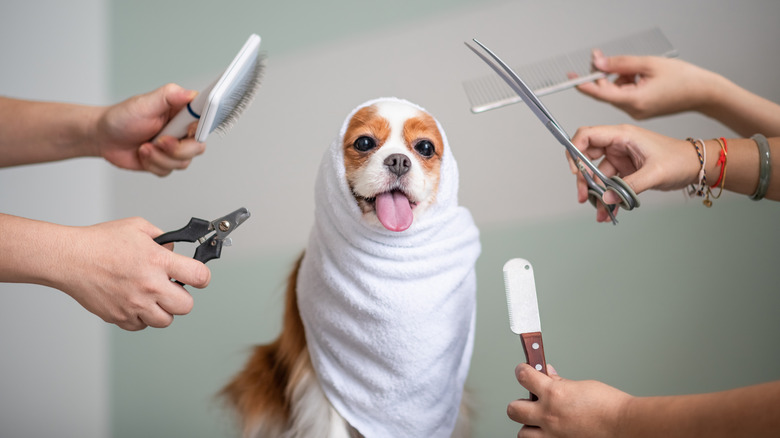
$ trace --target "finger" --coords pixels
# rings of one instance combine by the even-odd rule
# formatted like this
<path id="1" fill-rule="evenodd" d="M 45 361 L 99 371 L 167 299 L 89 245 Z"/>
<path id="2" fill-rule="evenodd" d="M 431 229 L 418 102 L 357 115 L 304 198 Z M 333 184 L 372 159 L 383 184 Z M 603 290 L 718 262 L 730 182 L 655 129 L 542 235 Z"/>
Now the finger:
<path id="1" fill-rule="evenodd" d="M 603 53 L 601 49 L 596 48 L 591 51 L 591 65 L 593 69 L 603 71 L 605 67 L 606 57 Z"/>
<path id="2" fill-rule="evenodd" d="M 548 363 L 547 366 L 547 371 L 549 376 L 558 376 L 559 378 L 559 375 L 557 371 L 552 365 Z"/>
<path id="3" fill-rule="evenodd" d="M 160 94 L 164 103 L 170 110 L 170 114 L 173 115 L 190 102 L 197 96 L 198 92 L 194 90 L 188 90 L 172 82 L 161 87 L 154 92 Z"/>
<path id="4" fill-rule="evenodd" d="M 518 399 L 509 403 L 507 407 L 507 416 L 513 421 L 526 425 L 531 424 L 531 418 L 538 405 L 537 403 L 526 399 Z"/>
<path id="5" fill-rule="evenodd" d="M 564 151 L 565 156 L 569 165 L 570 170 L 572 174 L 576 175 L 578 173 L 578 169 L 571 155 L 568 151 Z"/>
<path id="6" fill-rule="evenodd" d="M 524 425 L 518 433 L 518 438 L 537 438 L 544 436 L 543 430 L 538 427 L 534 426 Z"/>
<path id="7" fill-rule="evenodd" d="M 577 180 L 576 185 L 577 183 L 577 197 L 578 203 L 583 203 L 588 201 L 589 192 L 589 188 L 586 181 L 582 175 L 578 174 Z"/>
<path id="8" fill-rule="evenodd" d="M 210 278 L 211 274 L 209 268 L 203 263 L 199 261 L 179 254 L 171 253 L 171 259 L 167 269 L 167 272 L 170 278 L 173 278 L 187 285 L 201 289 L 206 287 L 210 282 Z"/>
<path id="9" fill-rule="evenodd" d="M 190 160 L 195 157 L 202 154 L 205 150 L 205 143 L 201 143 L 194 140 L 190 136 L 182 140 L 177 139 L 171 136 L 162 136 L 155 141 L 153 145 L 157 150 L 165 156 L 174 160 L 182 160 L 180 161 Z"/>
<path id="10" fill-rule="evenodd" d="M 140 318 L 136 318 L 132 320 L 120 322 L 116 322 L 117 326 L 125 330 L 130 331 L 139 331 L 144 329 L 149 326 Z"/>
<path id="11" fill-rule="evenodd" d="M 648 61 L 648 57 L 624 55 L 622 56 L 602 57 L 598 59 L 594 58 L 594 65 L 600 70 L 609 73 L 615 73 L 621 75 L 629 75 L 644 74 L 648 72 L 650 67 Z"/>
<path id="12" fill-rule="evenodd" d="M 606 86 L 610 86 L 613 85 L 604 79 L 600 79 L 592 82 L 587 82 L 577 85 L 575 88 L 579 91 L 589 96 L 603 101 L 602 95 L 604 94 L 603 88 Z"/>
<path id="13" fill-rule="evenodd" d="M 155 147 L 150 143 L 145 143 L 138 148 L 138 159 L 141 165 L 141 169 L 145 170 L 158 176 L 166 176 L 173 171 L 169 168 L 164 168 L 157 165 L 156 160 L 151 157 L 155 154 Z"/>
<path id="14" fill-rule="evenodd" d="M 607 204 L 619 204 L 621 201 L 620 197 L 615 193 L 611 190 L 607 190 L 603 195 L 602 197 L 602 201 Z"/>
<path id="15" fill-rule="evenodd" d="M 199 124 L 199 122 L 192 122 L 188 127 L 186 137 L 184 138 L 194 138 L 197 133 L 197 128 Z"/>
<path id="16" fill-rule="evenodd" d="M 146 143 L 139 148 L 139 160 L 144 169 L 159 176 L 165 176 L 169 174 L 174 170 L 180 170 L 185 169 L 190 165 L 191 159 L 182 160 L 171 157 L 165 153 L 159 148 L 150 143 Z"/>
<path id="17" fill-rule="evenodd" d="M 170 326 L 173 321 L 173 316 L 158 305 L 153 305 L 140 314 L 139 317 L 143 323 L 151 327 L 158 328 L 164 328 Z"/>
<path id="18" fill-rule="evenodd" d="M 597 202 L 597 214 L 596 218 L 597 222 L 601 223 L 605 223 L 607 222 L 612 223 L 612 218 L 608 213 L 606 205 L 601 202 Z M 619 209 L 615 209 L 613 212 L 613 216 L 617 216 Z"/>
<path id="19" fill-rule="evenodd" d="M 550 377 L 542 372 L 538 371 L 527 363 L 520 363 L 515 369 L 515 374 L 519 384 L 532 393 L 541 398 L 547 385 L 550 381 Z"/>
<path id="20" fill-rule="evenodd" d="M 190 313 L 194 305 L 194 298 L 183 287 L 170 281 L 170 287 L 166 287 L 162 295 L 157 298 L 157 303 L 163 310 L 172 315 L 184 315 Z"/>
<path id="21" fill-rule="evenodd" d="M 650 172 L 647 172 L 644 168 L 621 178 L 633 191 L 637 195 L 655 186 L 655 180 L 650 177 Z M 603 198 L 606 203 L 617 203 L 621 202 L 619 196 L 611 190 L 607 190 L 604 194 Z"/>

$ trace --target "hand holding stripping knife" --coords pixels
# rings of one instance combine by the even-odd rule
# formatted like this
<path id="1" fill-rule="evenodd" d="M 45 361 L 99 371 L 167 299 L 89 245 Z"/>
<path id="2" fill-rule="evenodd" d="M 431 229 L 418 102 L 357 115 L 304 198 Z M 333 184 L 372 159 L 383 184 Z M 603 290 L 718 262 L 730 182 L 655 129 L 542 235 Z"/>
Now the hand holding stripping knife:
<path id="1" fill-rule="evenodd" d="M 485 55 L 467 43 L 465 44 L 486 63 L 516 92 L 553 135 L 566 149 L 586 181 L 588 188 L 589 200 L 594 206 L 598 206 L 597 202 L 601 203 L 606 209 L 613 223 L 618 224 L 615 215 L 617 205 L 603 203 L 602 196 L 608 190 L 614 191 L 620 199 L 620 207 L 629 210 L 639 207 L 639 199 L 632 189 L 618 176 L 607 177 L 580 151 L 574 146 L 569 137 L 538 98 L 517 74 L 513 70 L 488 48 L 474 38 L 474 42 L 488 54 L 490 58 Z M 602 184 L 596 182 L 590 172 L 600 180 Z"/>
<path id="2" fill-rule="evenodd" d="M 242 207 L 227 215 L 211 221 L 192 217 L 187 225 L 178 230 L 167 232 L 157 237 L 153 240 L 160 245 L 172 242 L 198 242 L 199 246 L 197 247 L 193 258 L 203 263 L 221 256 L 221 250 L 224 245 L 230 246 L 232 242 L 228 235 L 236 228 L 249 218 L 250 214 L 247 209 Z M 180 285 L 184 283 L 177 281 Z"/>
<path id="3" fill-rule="evenodd" d="M 514 258 L 505 263 L 503 270 L 511 332 L 520 335 L 527 362 L 537 370 L 547 374 L 547 367 L 542 339 L 540 317 L 532 265 L 527 260 L 520 258 Z M 531 400 L 538 400 L 535 395 L 531 393 Z"/>

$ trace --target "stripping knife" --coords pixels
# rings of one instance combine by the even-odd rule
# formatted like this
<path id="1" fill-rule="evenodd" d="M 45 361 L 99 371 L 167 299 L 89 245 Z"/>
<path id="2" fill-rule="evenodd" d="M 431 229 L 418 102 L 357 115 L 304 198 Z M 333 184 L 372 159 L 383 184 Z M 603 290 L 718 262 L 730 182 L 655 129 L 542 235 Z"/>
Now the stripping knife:
<path id="1" fill-rule="evenodd" d="M 520 336 L 527 362 L 537 370 L 547 374 L 547 369 L 542 339 L 540 317 L 532 264 L 526 260 L 521 258 L 514 258 L 505 263 L 503 270 L 511 332 Z M 535 395 L 531 393 L 531 400 L 538 400 Z"/>

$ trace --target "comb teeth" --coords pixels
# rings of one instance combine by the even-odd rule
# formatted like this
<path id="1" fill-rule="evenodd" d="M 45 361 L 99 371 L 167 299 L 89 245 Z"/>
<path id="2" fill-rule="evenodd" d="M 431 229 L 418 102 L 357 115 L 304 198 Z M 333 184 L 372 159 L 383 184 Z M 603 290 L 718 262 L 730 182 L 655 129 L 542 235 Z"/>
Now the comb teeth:
<path id="1" fill-rule="evenodd" d="M 539 97 L 569 88 L 605 76 L 602 72 L 593 72 L 591 62 L 591 48 L 586 48 L 531 64 L 512 68 L 534 92 Z M 622 38 L 593 46 L 600 49 L 606 56 L 623 55 L 653 55 L 671 57 L 677 56 L 677 52 L 662 32 L 656 27 Z M 464 82 L 463 86 L 470 103 L 472 112 L 478 113 L 523 101 L 499 76 L 492 75 Z M 568 78 L 568 73 L 576 73 L 578 77 L 572 80 Z"/>
<path id="2" fill-rule="evenodd" d="M 510 326 L 511 331 L 516 334 L 528 333 L 541 331 L 538 305 L 533 270 L 530 262 L 521 258 L 515 258 L 506 262 L 503 269 Z"/>
<path id="3" fill-rule="evenodd" d="M 504 270 L 503 274 L 507 305 L 508 311 L 508 315 L 510 324 L 510 328 L 514 331 L 514 327 L 515 315 L 513 314 L 513 310 L 512 295 L 510 289 L 509 271 Z"/>

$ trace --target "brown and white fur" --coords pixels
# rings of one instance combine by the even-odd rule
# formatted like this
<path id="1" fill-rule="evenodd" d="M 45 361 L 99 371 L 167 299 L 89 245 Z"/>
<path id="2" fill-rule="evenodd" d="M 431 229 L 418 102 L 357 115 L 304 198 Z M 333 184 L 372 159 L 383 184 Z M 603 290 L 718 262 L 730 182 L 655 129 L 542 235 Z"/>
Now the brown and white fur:
<path id="1" fill-rule="evenodd" d="M 296 297 L 298 270 L 305 255 L 301 255 L 288 277 L 283 325 L 280 336 L 271 344 L 257 346 L 244 368 L 220 393 L 240 417 L 245 437 L 352 437 L 361 435 L 344 421 L 330 404 L 319 384 L 307 348 L 306 336 Z M 406 198 L 415 218 L 425 214 L 426 208 L 436 202 L 442 156 L 442 136 L 433 117 L 417 108 L 399 103 L 381 102 L 358 110 L 349 122 L 342 143 L 347 181 L 365 221 L 380 227 L 386 222 L 385 228 L 400 232 L 410 226 L 403 221 L 380 219 L 377 214 L 377 197 L 392 191 Z M 468 436 L 468 413 L 463 402 L 454 436 Z"/>

